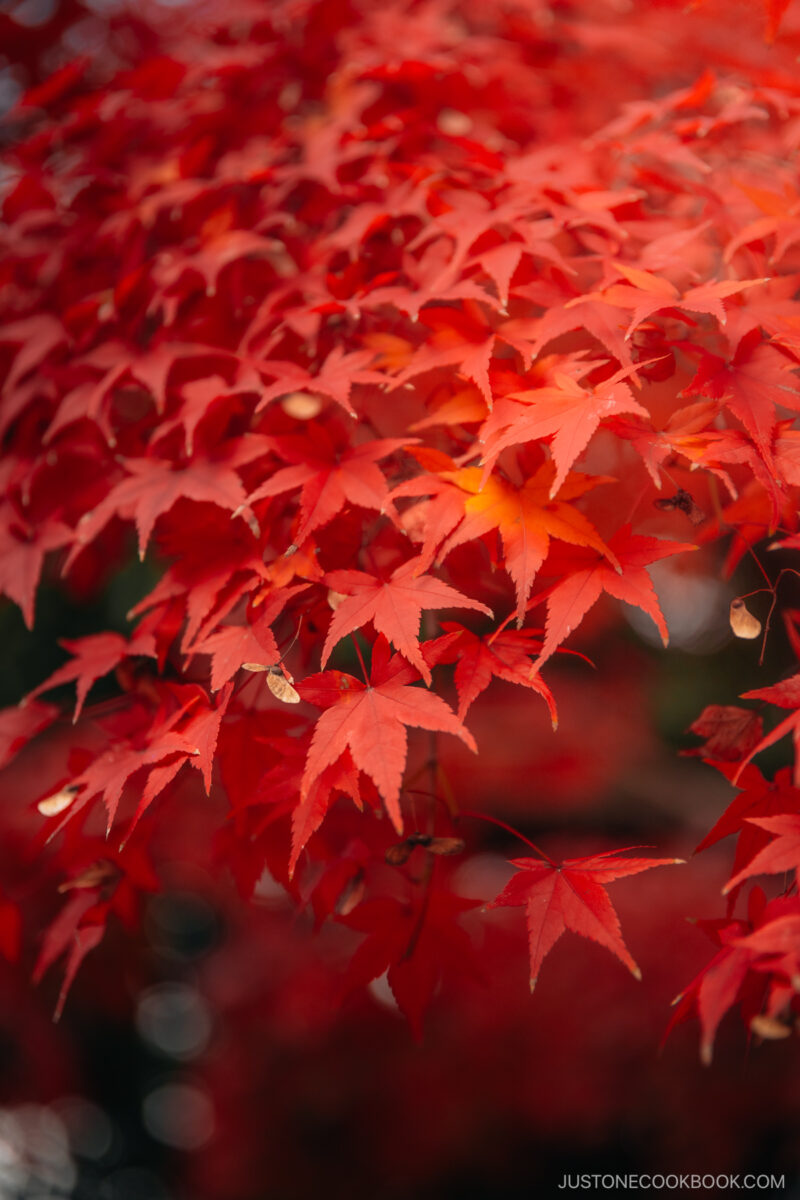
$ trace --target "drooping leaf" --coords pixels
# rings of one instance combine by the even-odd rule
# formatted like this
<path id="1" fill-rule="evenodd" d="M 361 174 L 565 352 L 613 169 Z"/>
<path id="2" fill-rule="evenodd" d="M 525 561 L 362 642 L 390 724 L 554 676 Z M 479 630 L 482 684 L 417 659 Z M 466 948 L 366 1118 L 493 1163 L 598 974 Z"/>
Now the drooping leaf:
<path id="1" fill-rule="evenodd" d="M 345 596 L 334 612 L 322 652 L 322 664 L 324 668 L 334 646 L 347 634 L 372 623 L 376 632 L 383 635 L 420 673 L 427 684 L 431 684 L 431 674 L 418 642 L 422 610 L 446 608 L 468 608 L 491 616 L 491 610 L 485 605 L 468 597 L 431 575 L 419 573 L 420 561 L 412 559 L 398 567 L 388 579 L 380 579 L 360 571 L 342 570 L 327 573 L 324 581 L 336 592 Z"/>
<path id="2" fill-rule="evenodd" d="M 301 680 L 297 686 L 301 698 L 325 710 L 316 723 L 301 784 L 301 802 L 305 801 L 315 780 L 349 748 L 355 766 L 373 780 L 383 799 L 395 829 L 401 834 L 403 825 L 399 799 L 407 748 L 407 727 L 453 733 L 474 752 L 477 748 L 472 737 L 445 702 L 435 694 L 411 685 L 419 673 L 398 654 L 390 658 L 387 640 L 381 635 L 374 645 L 370 680 L 366 684 L 343 672 L 329 671 Z"/>
<path id="3" fill-rule="evenodd" d="M 561 580 L 549 592 L 547 600 L 547 615 L 544 640 L 537 667 L 541 666 L 576 628 L 603 592 L 641 609 L 653 619 L 666 646 L 668 642 L 668 632 L 655 589 L 646 568 L 648 564 L 678 553 L 688 552 L 697 549 L 693 545 L 633 534 L 630 525 L 625 525 L 608 542 L 609 560 L 583 550 L 574 553 L 574 566 L 566 569 Z M 609 559 L 618 566 L 618 571 L 612 568 Z"/>
<path id="4" fill-rule="evenodd" d="M 620 959 L 636 978 L 640 978 L 640 972 L 623 941 L 618 918 L 605 889 L 607 884 L 619 878 L 640 873 L 653 867 L 678 863 L 679 859 L 646 859 L 621 857 L 615 851 L 599 855 L 565 861 L 561 864 L 532 858 L 512 860 L 512 864 L 519 872 L 487 907 L 522 906 L 526 909 L 529 938 L 531 991 L 535 987 L 543 960 L 564 932 L 570 930 L 599 943 Z"/>
<path id="5" fill-rule="evenodd" d="M 589 520 L 568 501 L 581 495 L 598 481 L 589 481 L 575 474 L 568 476 L 556 500 L 550 496 L 555 470 L 553 462 L 547 462 L 520 488 L 493 474 L 483 486 L 480 468 L 465 468 L 453 474 L 452 482 L 462 491 L 463 519 L 441 548 L 439 555 L 442 560 L 457 546 L 495 530 L 499 531 L 503 544 L 505 565 L 516 587 L 518 621 L 521 625 L 533 581 L 548 553 L 551 539 L 558 539 L 571 545 L 589 547 L 608 560 L 615 569 L 618 565 L 614 552 L 605 543 Z"/>

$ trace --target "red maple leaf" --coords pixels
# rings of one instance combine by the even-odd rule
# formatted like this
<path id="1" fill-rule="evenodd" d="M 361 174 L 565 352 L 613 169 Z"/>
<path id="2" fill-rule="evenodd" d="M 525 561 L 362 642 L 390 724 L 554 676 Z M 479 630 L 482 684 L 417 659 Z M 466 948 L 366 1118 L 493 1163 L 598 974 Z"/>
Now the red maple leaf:
<path id="1" fill-rule="evenodd" d="M 439 556 L 442 560 L 455 547 L 497 529 L 500 533 L 504 551 L 504 564 L 516 586 L 518 624 L 522 624 L 526 603 L 536 574 L 547 556 L 552 538 L 572 545 L 588 547 L 607 558 L 615 569 L 618 565 L 614 552 L 606 545 L 590 521 L 568 501 L 577 498 L 603 480 L 570 473 L 555 500 L 550 495 L 556 468 L 552 461 L 548 461 L 519 489 L 498 475 L 492 475 L 484 485 L 480 468 L 467 468 L 451 473 L 450 478 L 460 491 L 463 518 L 441 548 Z"/>
<path id="2" fill-rule="evenodd" d="M 9 524 L 0 525 L 0 592 L 19 605 L 26 625 L 29 629 L 33 628 L 35 594 L 39 581 L 45 556 L 49 552 L 60 548 L 71 542 L 74 536 L 73 531 L 59 521 L 43 522 L 33 529 L 28 529 L 12 517 Z"/>
<path id="3" fill-rule="evenodd" d="M 34 983 L 39 982 L 51 965 L 66 952 L 67 961 L 53 1020 L 59 1020 L 70 988 L 81 965 L 88 953 L 99 945 L 105 935 L 108 904 L 104 901 L 98 901 L 97 892 L 82 889 L 75 891 L 45 934 L 39 956 L 33 974 Z"/>
<path id="4" fill-rule="evenodd" d="M 67 334 L 61 322 L 48 313 L 40 313 L 0 327 L 0 343 L 18 344 L 19 348 L 3 384 L 3 392 L 6 396 L 11 394 L 28 372 L 39 366 L 48 355 L 67 340 Z"/>
<path id="5" fill-rule="evenodd" d="M 136 634 L 131 641 L 116 633 L 101 633 L 74 640 L 64 640 L 60 643 L 73 657 L 44 681 L 31 691 L 28 698 L 33 698 L 57 686 L 76 681 L 77 698 L 72 722 L 77 722 L 89 690 L 94 682 L 118 666 L 126 657 L 141 655 L 156 657 L 152 636 Z"/>
<path id="6" fill-rule="evenodd" d="M 595 387 L 585 388 L 575 379 L 557 371 L 553 373 L 553 385 L 520 392 L 511 392 L 504 400 L 501 414 L 496 409 L 481 429 L 481 438 L 484 443 L 484 475 L 488 475 L 501 452 L 511 446 L 530 441 L 552 438 L 551 450 L 557 469 L 550 488 L 552 498 L 561 487 L 572 465 L 586 447 L 602 421 L 620 413 L 634 413 L 646 418 L 650 414 L 634 397 L 629 386 L 622 381 L 631 369 L 623 369 Z"/>
<path id="7" fill-rule="evenodd" d="M 742 693 L 741 698 L 762 700 L 780 707 L 796 709 L 793 713 L 782 721 L 753 747 L 743 760 L 733 781 L 735 783 L 744 767 L 754 756 L 781 739 L 788 733 L 792 734 L 795 749 L 794 784 L 800 788 L 800 674 L 797 674 L 775 685 Z"/>
<path id="8" fill-rule="evenodd" d="M 681 750 L 683 756 L 700 756 L 709 761 L 738 762 L 758 745 L 763 734 L 763 720 L 755 711 L 735 706 L 710 705 L 706 707 L 690 726 L 688 731 L 707 740 L 702 746 Z"/>
<path id="9" fill-rule="evenodd" d="M 263 607 L 255 610 L 255 619 L 246 624 L 222 625 L 214 632 L 193 643 L 190 653 L 211 656 L 211 690 L 216 691 L 224 684 L 247 662 L 267 666 L 278 662 L 280 655 L 271 626 L 293 596 L 306 590 L 306 584 L 292 587 L 276 589 L 269 594 Z"/>
<path id="10" fill-rule="evenodd" d="M 347 969 L 345 984 L 347 990 L 367 984 L 385 973 L 398 1005 L 408 1020 L 417 1040 L 422 1037 L 422 1020 L 444 973 L 464 974 L 471 950 L 470 938 L 458 919 L 480 903 L 438 888 L 432 891 L 425 909 L 418 904 L 390 897 L 380 897 L 362 902 L 349 916 L 340 919 L 340 923 L 367 936 L 356 951 Z"/>
<path id="11" fill-rule="evenodd" d="M 316 529 L 328 523 L 347 503 L 369 509 L 392 511 L 386 479 L 377 462 L 418 439 L 379 439 L 350 446 L 340 427 L 311 424 L 302 435 L 283 435 L 265 439 L 273 450 L 289 465 L 274 472 L 269 479 L 246 498 L 248 507 L 263 499 L 301 488 L 300 521 L 294 536 L 296 544 L 300 544 Z"/>
<path id="12" fill-rule="evenodd" d="M 488 686 L 495 677 L 533 690 L 543 697 L 547 704 L 554 730 L 558 723 L 555 701 L 550 690 L 534 668 L 531 656 L 541 650 L 541 632 L 528 629 L 511 630 L 503 629 L 481 637 L 454 622 L 443 622 L 442 627 L 446 632 L 444 637 L 425 644 L 425 655 L 430 664 L 457 662 L 454 678 L 459 699 L 458 718 L 463 720 L 469 707 Z"/>
<path id="13" fill-rule="evenodd" d="M 744 336 L 730 363 L 705 350 L 701 350 L 701 366 L 687 391 L 691 394 L 702 394 L 721 401 L 742 424 L 749 434 L 768 468 L 773 466 L 773 438 L 778 418 L 776 403 L 800 412 L 800 398 L 794 377 L 790 374 L 796 365 L 776 349 L 763 341 L 760 329 Z"/>
<path id="14" fill-rule="evenodd" d="M 210 789 L 212 765 L 221 722 L 232 694 L 232 683 L 222 689 L 214 705 L 210 704 L 201 688 L 193 685 L 183 689 L 182 705 L 169 715 L 158 715 L 152 725 L 132 740 L 118 739 L 69 782 L 77 797 L 53 832 L 68 822 L 94 798 L 100 795 L 107 811 L 107 830 L 112 828 L 120 799 L 129 781 L 140 769 L 148 772 L 127 836 L 156 797 L 161 793 L 187 762 L 201 772 L 207 793 Z"/>
<path id="15" fill-rule="evenodd" d="M 758 838 L 757 843 L 741 861 L 749 861 L 768 839 L 758 835 L 758 831 L 749 819 L 755 817 L 767 817 L 783 813 L 800 811 L 800 791 L 791 785 L 788 768 L 781 769 L 772 781 L 765 778 L 758 768 L 751 764 L 742 771 L 737 785 L 741 790 L 696 848 L 696 853 L 707 848 L 723 838 L 737 833 L 743 836 L 748 833 Z M 733 768 L 726 768 L 725 775 L 733 773 Z"/>
<path id="16" fill-rule="evenodd" d="M 324 578 L 330 588 L 346 597 L 335 609 L 322 652 L 322 663 L 324 667 L 335 644 L 347 634 L 372 622 L 376 633 L 383 634 L 407 660 L 415 666 L 427 684 L 431 682 L 430 669 L 419 647 L 418 639 L 422 611 L 443 608 L 468 608 L 492 616 L 491 610 L 486 605 L 465 596 L 457 590 L 432 576 L 419 573 L 421 559 L 412 559 L 398 567 L 388 579 L 381 579 L 363 572 L 351 570 L 331 571 Z"/>
<path id="17" fill-rule="evenodd" d="M 407 749 L 406 726 L 451 733 L 460 738 L 473 752 L 477 749 L 472 737 L 440 696 L 410 685 L 419 675 L 399 654 L 390 658 L 388 641 L 381 634 L 373 645 L 371 679 L 366 683 L 340 671 L 329 671 L 308 677 L 296 685 L 301 698 L 326 710 L 316 723 L 301 784 L 301 802 L 305 800 L 315 779 L 349 747 L 355 766 L 373 780 L 385 803 L 390 817 L 398 833 L 402 832 L 402 818 L 399 805 L 400 790 Z"/>
<path id="18" fill-rule="evenodd" d="M 511 879 L 499 896 L 485 907 L 525 906 L 527 915 L 530 956 L 530 988 L 534 989 L 543 960 L 563 933 L 569 929 L 602 945 L 623 962 L 637 979 L 641 977 L 639 969 L 624 944 L 617 915 L 605 890 L 605 885 L 619 878 L 640 873 L 653 867 L 681 863 L 681 859 L 650 859 L 618 857 L 619 852 L 610 851 L 600 855 L 568 860 L 560 864 L 531 858 L 511 860 L 520 873 Z"/>
<path id="19" fill-rule="evenodd" d="M 210 503 L 231 511 L 243 508 L 246 502 L 246 494 L 236 468 L 265 453 L 266 447 L 259 437 L 252 435 L 222 448 L 213 458 L 198 458 L 180 467 L 168 460 L 155 458 L 129 459 L 123 463 L 128 473 L 80 524 L 77 539 L 66 565 L 67 570 L 83 547 L 92 541 L 113 516 L 135 520 L 138 535 L 139 553 L 143 559 L 156 520 L 168 511 L 181 499 Z"/>
<path id="20" fill-rule="evenodd" d="M 453 308 L 432 308 L 421 315 L 421 320 L 433 330 L 432 336 L 414 353 L 411 363 L 392 381 L 392 389 L 399 388 L 423 373 L 447 366 L 457 366 L 459 375 L 475 384 L 479 389 L 487 406 L 491 409 L 492 403 L 489 368 L 495 343 L 495 335 L 482 320 L 479 308 L 466 305 L 464 310 Z"/>
<path id="21" fill-rule="evenodd" d="M 750 860 L 747 865 L 733 875 L 723 889 L 724 895 L 738 886 L 745 879 L 757 874 L 771 874 L 800 871 L 800 813 L 792 812 L 780 815 L 764 817 L 751 816 L 746 818 L 748 822 L 773 835 L 773 839 Z"/>
<path id="22" fill-rule="evenodd" d="M 567 564 L 565 576 L 548 592 L 545 637 L 537 666 L 541 666 L 576 628 L 603 592 L 642 609 L 654 620 L 665 645 L 668 641 L 668 633 L 655 590 L 645 565 L 673 554 L 695 550 L 693 545 L 632 534 L 630 525 L 625 525 L 608 542 L 609 558 L 620 566 L 618 571 L 614 569 L 607 558 L 581 550 L 571 552 L 573 570 Z"/>
<path id="23" fill-rule="evenodd" d="M 292 814 L 292 848 L 289 863 L 289 875 L 293 874 L 300 855 L 313 833 L 319 828 L 335 798 L 339 795 L 347 795 L 358 808 L 362 807 L 361 795 L 359 785 L 359 773 L 349 752 L 345 751 L 337 760 L 328 766 L 315 778 Z"/>
<path id="24" fill-rule="evenodd" d="M 18 752 L 25 745 L 40 732 L 47 728 L 59 715 L 60 711 L 57 706 L 50 704 L 33 703 L 29 701 L 17 706 L 0 710 L 0 768 L 8 764 Z"/>
<path id="25" fill-rule="evenodd" d="M 701 1059 L 707 1066 L 712 1060 L 714 1040 L 722 1018 L 737 1001 L 741 1000 L 746 1017 L 758 1012 L 762 1003 L 764 991 L 763 979 L 753 972 L 764 953 L 758 945 L 748 944 L 754 932 L 789 914 L 796 915 L 800 902 L 797 898 L 779 898 L 766 904 L 763 890 L 754 887 L 748 899 L 748 921 L 701 921 L 697 923 L 720 948 L 712 959 L 686 988 L 672 1001 L 676 1008 L 664 1037 L 695 1008 L 701 1023 Z"/>
<path id="26" fill-rule="evenodd" d="M 260 396 L 257 412 L 276 398 L 298 390 L 321 394 L 336 402 L 352 417 L 357 416 L 349 399 L 353 385 L 359 383 L 372 384 L 385 382 L 385 378 L 377 372 L 365 369 L 375 356 L 371 350 L 355 350 L 347 353 L 342 346 L 336 346 L 330 352 L 317 373 L 290 361 L 265 360 L 245 356 L 240 359 L 246 369 L 238 381 L 241 386 L 251 386 L 255 380 Z M 258 380 L 264 374 L 276 381 L 265 388 Z"/>

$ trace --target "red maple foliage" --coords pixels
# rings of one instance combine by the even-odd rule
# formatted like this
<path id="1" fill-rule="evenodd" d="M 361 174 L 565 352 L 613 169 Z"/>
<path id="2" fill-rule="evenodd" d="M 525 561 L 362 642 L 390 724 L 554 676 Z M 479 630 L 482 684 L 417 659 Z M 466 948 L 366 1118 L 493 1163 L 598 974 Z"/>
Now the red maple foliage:
<path id="1" fill-rule="evenodd" d="M 800 367 L 797 26 L 781 3 L 741 6 L 747 38 L 711 0 L 686 15 L 674 4 L 558 3 L 236 1 L 224 6 L 102 14 L 66 4 L 57 23 L 35 35 L 4 14 L 0 26 L 17 40 L 22 94 L 3 119 L 4 163 L 0 184 L 1 590 L 34 630 L 40 582 L 86 602 L 140 557 L 150 583 L 133 597 L 126 632 L 99 629 L 61 641 L 68 658 L 0 715 L 3 765 L 16 758 L 28 802 L 14 827 L 34 868 L 2 885 L 0 949 L 10 959 L 40 939 L 36 980 L 62 960 L 59 1012 L 85 958 L 101 961 L 116 920 L 135 935 L 147 898 L 169 880 L 175 812 L 197 809 L 197 829 L 179 834 L 214 872 L 229 871 L 246 903 L 268 881 L 336 947 L 331 1011 L 383 977 L 418 1038 L 441 997 L 481 975 L 481 924 L 495 907 L 526 907 L 531 979 L 565 929 L 595 940 L 638 974 L 604 884 L 680 858 L 632 857 L 599 843 L 580 857 L 515 859 L 494 890 L 474 895 L 463 882 L 491 839 L 492 751 L 468 723 L 490 699 L 534 725 L 543 698 L 552 724 L 594 656 L 610 710 L 621 687 L 596 635 L 637 609 L 667 646 L 671 611 L 658 579 L 723 581 L 756 566 L 759 586 L 734 600 L 732 630 L 766 653 L 783 614 L 790 654 L 800 661 L 791 591 L 798 540 Z M 754 653 L 736 695 L 720 695 L 690 727 L 705 743 L 692 750 L 740 791 L 697 849 L 738 834 L 725 917 L 700 921 L 718 949 L 682 997 L 675 1019 L 698 1013 L 707 1062 L 723 1015 L 739 1001 L 748 1027 L 763 1039 L 789 1034 L 800 1011 L 800 752 L 800 677 L 791 661 L 764 685 Z M 792 732 L 796 767 L 765 775 L 751 761 Z M 599 746 L 586 720 L 574 751 L 592 769 L 626 745 Z M 531 733 L 529 788 L 548 775 L 543 740 Z M 106 38 L 107 55 L 70 55 L 88 29 Z M 446 732 L 476 754 L 470 767 L 454 767 Z M 19 917 L 34 885 L 44 917 Z M 76 684 L 72 712 L 58 688 Z"/>

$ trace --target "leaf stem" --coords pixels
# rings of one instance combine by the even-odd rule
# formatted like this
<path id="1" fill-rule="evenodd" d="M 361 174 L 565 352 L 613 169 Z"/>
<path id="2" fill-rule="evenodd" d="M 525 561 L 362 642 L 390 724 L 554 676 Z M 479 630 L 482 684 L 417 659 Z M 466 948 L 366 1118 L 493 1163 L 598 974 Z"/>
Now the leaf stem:
<path id="1" fill-rule="evenodd" d="M 369 677 L 367 673 L 361 649 L 355 636 L 351 634 L 351 639 L 355 648 L 362 672 L 365 684 L 369 687 L 370 683 Z"/>
<path id="2" fill-rule="evenodd" d="M 491 822 L 520 840 L 531 848 L 541 858 L 554 867 L 558 865 L 549 855 L 519 831 L 510 825 L 497 818 L 471 810 L 464 810 L 459 813 L 459 817 L 471 818 Z"/>

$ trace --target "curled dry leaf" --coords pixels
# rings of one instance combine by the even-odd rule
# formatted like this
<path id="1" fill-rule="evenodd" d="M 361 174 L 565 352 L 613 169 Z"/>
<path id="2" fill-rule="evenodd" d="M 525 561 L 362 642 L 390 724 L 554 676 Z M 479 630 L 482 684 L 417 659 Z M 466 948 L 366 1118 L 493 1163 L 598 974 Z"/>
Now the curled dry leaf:
<path id="1" fill-rule="evenodd" d="M 747 608 L 743 599 L 737 598 L 731 602 L 729 618 L 732 631 L 737 638 L 752 640 L 756 638 L 761 634 L 762 624 Z"/>
<path id="2" fill-rule="evenodd" d="M 69 784 L 63 787 L 57 792 L 39 801 L 36 807 L 42 815 L 48 817 L 57 815 L 67 809 L 73 802 L 80 789 L 77 785 Z"/>
<path id="3" fill-rule="evenodd" d="M 737 762 L 754 750 L 763 737 L 763 719 L 754 711 L 738 706 L 711 705 L 706 707 L 700 715 L 689 727 L 688 731 L 705 739 L 705 743 L 698 747 L 680 750 L 682 756 L 699 756 L 714 760 Z"/>

